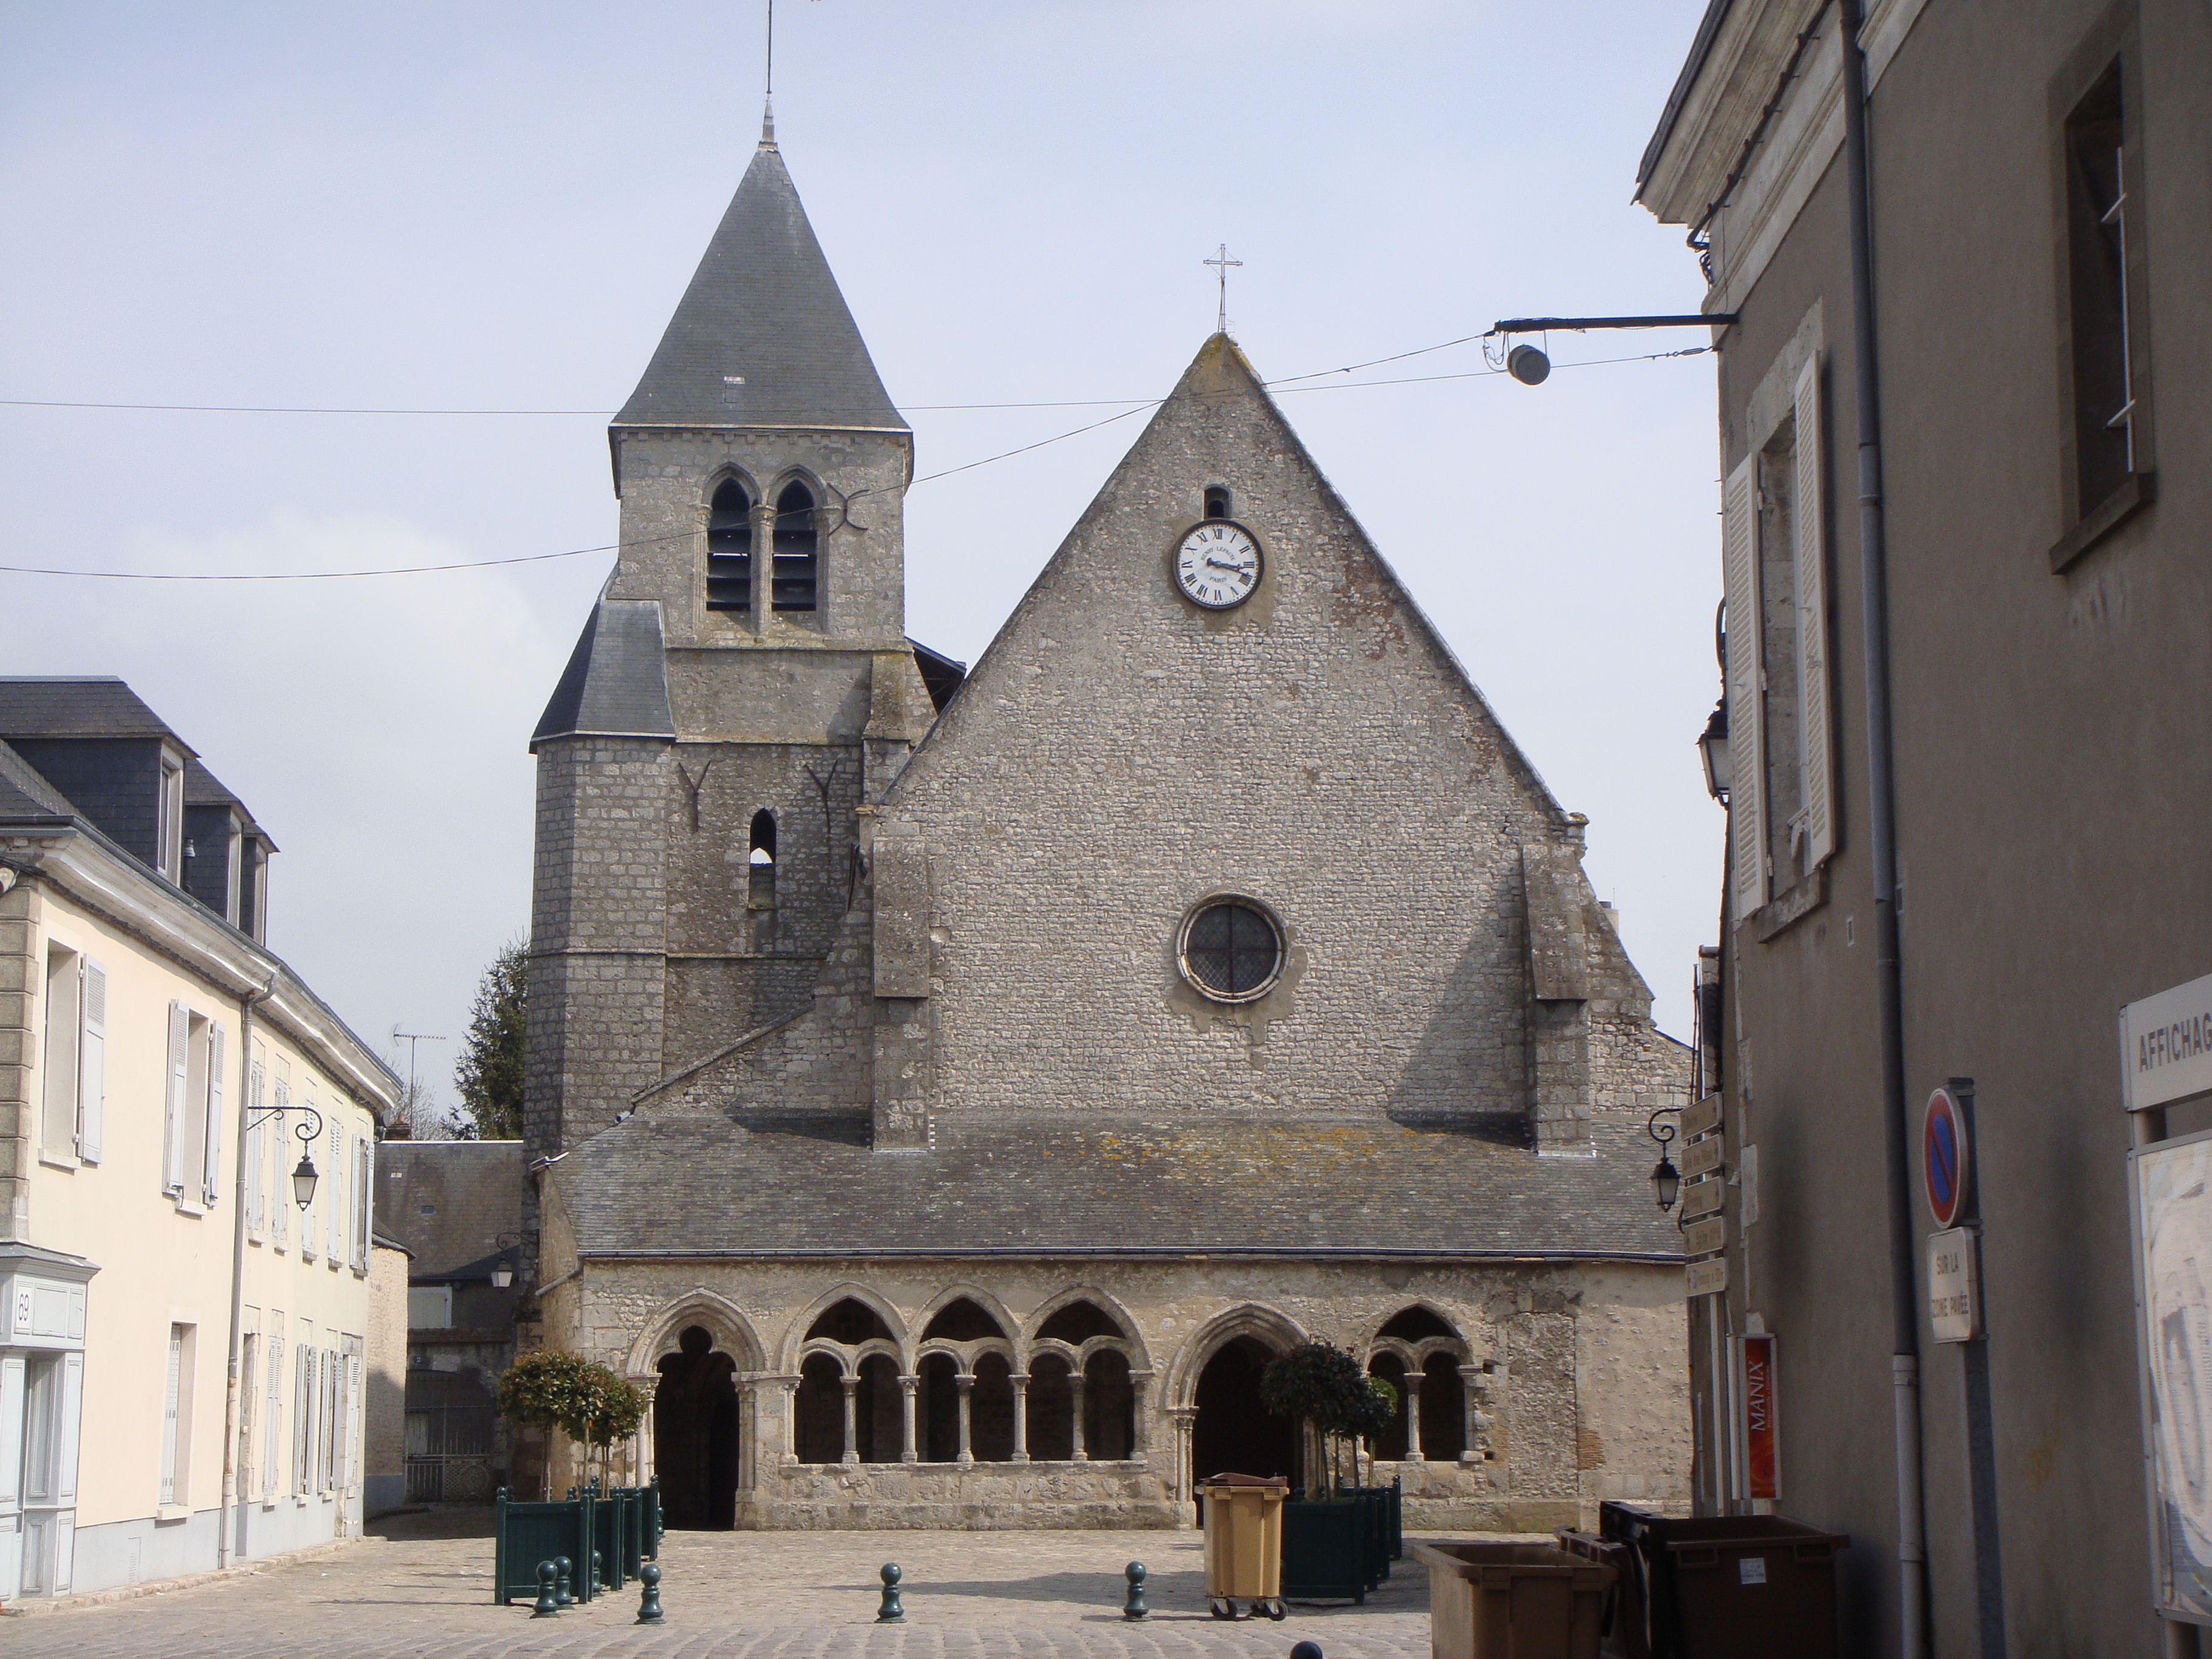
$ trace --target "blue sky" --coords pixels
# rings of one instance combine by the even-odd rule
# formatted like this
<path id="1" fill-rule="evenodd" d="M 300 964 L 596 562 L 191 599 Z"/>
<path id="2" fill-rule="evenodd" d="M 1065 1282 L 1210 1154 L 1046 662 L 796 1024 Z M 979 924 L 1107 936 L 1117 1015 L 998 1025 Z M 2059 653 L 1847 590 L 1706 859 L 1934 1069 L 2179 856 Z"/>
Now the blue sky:
<path id="1" fill-rule="evenodd" d="M 603 427 L 639 374 L 757 137 L 763 58 L 758 3 L 125 5 L 83 1 L 0 11 L 0 304 L 9 319 L 0 397 L 81 401 L 592 411 L 580 416 L 313 416 L 0 409 L 0 562 L 102 569 L 304 570 L 484 559 L 609 544 L 616 524 Z M 1635 167 L 1694 30 L 1699 0 L 1564 0 L 1540 8 L 1474 0 L 784 0 L 778 19 L 776 112 L 785 156 L 887 385 L 914 422 L 925 475 L 1054 435 L 1110 410 L 919 411 L 918 405 L 1161 396 L 1213 324 L 1215 246 L 1243 259 L 1228 293 L 1233 331 L 1264 375 L 1299 376 L 1474 335 L 1500 316 L 1694 311 L 1703 284 L 1680 234 L 1630 204 Z M 1694 331 L 1553 337 L 1560 371 L 1539 390 L 1485 374 L 1479 347 L 1462 344 L 1282 397 L 1304 440 L 1566 806 L 1590 816 L 1589 868 L 1673 1030 L 1686 1036 L 1693 951 L 1716 934 L 1722 816 L 1701 788 L 1692 741 L 1717 695 L 1717 499 L 1710 358 L 1593 362 L 1704 343 Z M 394 1025 L 458 1036 L 481 966 L 528 921 L 531 727 L 609 562 L 598 555 L 506 568 L 360 582 L 123 583 L 0 575 L 0 661 L 9 672 L 120 673 L 178 728 L 276 836 L 270 939 L 372 1042 Z M 1142 416 L 916 489 L 908 504 L 910 632 L 972 660 L 1134 436 Z M 443 1077 L 454 1045 L 423 1045 L 423 1070 Z"/>

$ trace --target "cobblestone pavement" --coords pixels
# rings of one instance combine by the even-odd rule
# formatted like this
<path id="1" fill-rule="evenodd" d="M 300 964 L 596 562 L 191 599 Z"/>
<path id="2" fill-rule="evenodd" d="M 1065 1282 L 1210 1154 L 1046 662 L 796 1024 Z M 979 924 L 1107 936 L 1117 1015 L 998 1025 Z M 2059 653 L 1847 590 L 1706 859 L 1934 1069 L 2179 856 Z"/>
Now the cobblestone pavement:
<path id="1" fill-rule="evenodd" d="M 1293 1641 L 1311 1638 L 1331 1659 L 1425 1659 L 1429 1646 L 1425 1572 L 1407 1559 L 1364 1607 L 1292 1604 L 1287 1621 L 1223 1622 L 1206 1614 L 1200 1538 L 1193 1533 L 1104 1531 L 669 1534 L 663 1547 L 665 1626 L 636 1626 L 636 1587 L 569 1609 L 557 1620 L 532 1620 L 526 1605 L 501 1608 L 490 1601 L 491 1543 L 477 1517 L 400 1516 L 379 1524 L 379 1536 L 308 1559 L 112 1604 L 8 1617 L 0 1626 L 0 1653 L 10 1659 L 234 1659 L 240 1651 L 294 1651 L 326 1659 L 532 1655 L 651 1659 L 1283 1659 Z M 905 1626 L 874 1625 L 880 1565 L 894 1559 L 905 1571 Z M 1122 1566 L 1133 1558 L 1148 1565 L 1152 1618 L 1140 1624 L 1121 1620 Z"/>

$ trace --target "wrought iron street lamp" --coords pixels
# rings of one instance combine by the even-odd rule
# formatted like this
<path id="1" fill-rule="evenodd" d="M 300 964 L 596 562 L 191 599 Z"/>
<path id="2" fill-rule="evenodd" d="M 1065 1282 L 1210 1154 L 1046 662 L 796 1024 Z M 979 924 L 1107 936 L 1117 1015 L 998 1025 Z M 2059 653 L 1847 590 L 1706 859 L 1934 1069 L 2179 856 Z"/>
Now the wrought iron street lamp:
<path id="1" fill-rule="evenodd" d="M 273 1116 L 281 1118 L 289 1112 L 298 1112 L 313 1121 L 299 1123 L 295 1131 L 302 1142 L 302 1155 L 290 1178 L 297 1205 L 304 1210 L 312 1204 L 319 1175 L 312 1160 L 311 1149 L 323 1133 L 324 1121 L 319 1111 L 311 1106 L 289 1104 L 268 1109 L 256 1116 L 249 1115 L 244 1127 L 249 1131 Z"/>
<path id="2" fill-rule="evenodd" d="M 1678 1133 L 1676 1125 L 1661 1123 L 1660 1119 L 1670 1114 L 1680 1114 L 1680 1108 L 1662 1108 L 1652 1114 L 1647 1124 L 1647 1133 L 1661 1146 L 1660 1160 L 1652 1170 L 1650 1178 L 1656 1200 L 1662 1213 L 1671 1212 L 1679 1197 L 1681 1178 L 1679 1170 L 1673 1164 L 1668 1152 L 1669 1145 Z"/>
<path id="3" fill-rule="evenodd" d="M 495 1290 L 505 1290 L 512 1286 L 516 1275 L 512 1253 L 521 1243 L 519 1235 L 503 1232 L 494 1240 L 496 1258 L 489 1273 L 489 1282 Z"/>

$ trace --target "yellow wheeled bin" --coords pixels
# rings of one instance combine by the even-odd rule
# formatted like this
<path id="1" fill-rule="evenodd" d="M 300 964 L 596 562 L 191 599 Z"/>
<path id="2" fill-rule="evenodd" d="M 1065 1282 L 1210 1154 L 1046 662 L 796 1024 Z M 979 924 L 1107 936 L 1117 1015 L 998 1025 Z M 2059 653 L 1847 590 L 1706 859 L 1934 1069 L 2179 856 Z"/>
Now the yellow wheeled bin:
<path id="1" fill-rule="evenodd" d="M 1202 1485 L 1207 1597 L 1211 1613 L 1218 1619 L 1261 1616 L 1279 1620 L 1288 1613 L 1280 1596 L 1283 1506 L 1289 1494 L 1289 1483 L 1283 1479 L 1225 1474 L 1212 1477 Z M 1237 1607 L 1239 1601 L 1247 1604 L 1242 1614 Z"/>

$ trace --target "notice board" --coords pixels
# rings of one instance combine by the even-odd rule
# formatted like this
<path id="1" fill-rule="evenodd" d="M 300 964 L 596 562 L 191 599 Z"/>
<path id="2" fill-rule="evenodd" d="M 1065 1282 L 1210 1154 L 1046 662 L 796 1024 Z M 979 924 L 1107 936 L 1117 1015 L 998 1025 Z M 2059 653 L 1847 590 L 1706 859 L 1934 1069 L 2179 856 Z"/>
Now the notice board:
<path id="1" fill-rule="evenodd" d="M 2152 1540 L 2154 1606 L 2166 1616 L 2212 1625 L 2212 1131 L 2136 1148 L 2129 1153 L 2139 1358 Z"/>

